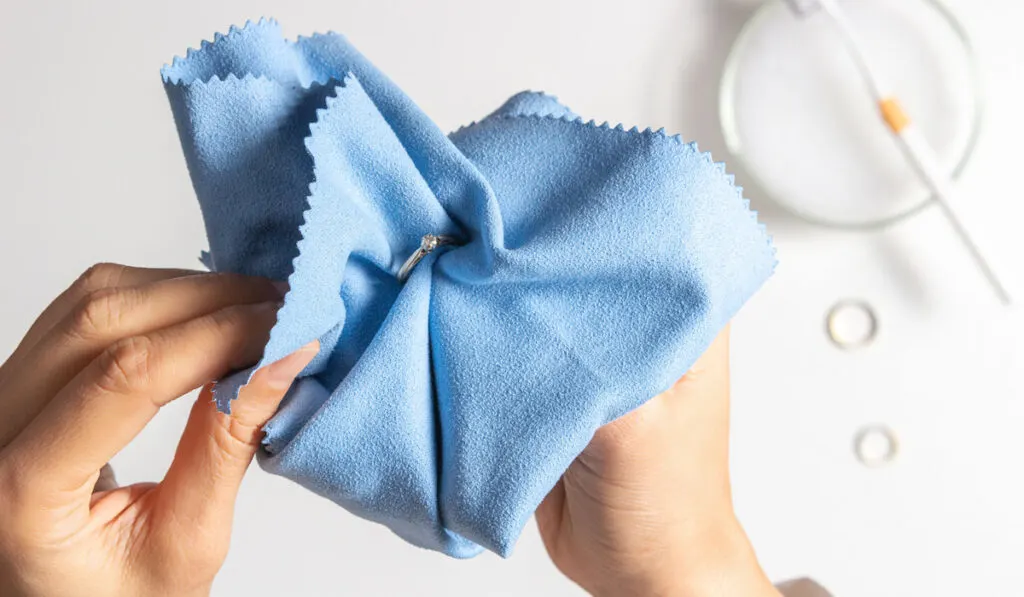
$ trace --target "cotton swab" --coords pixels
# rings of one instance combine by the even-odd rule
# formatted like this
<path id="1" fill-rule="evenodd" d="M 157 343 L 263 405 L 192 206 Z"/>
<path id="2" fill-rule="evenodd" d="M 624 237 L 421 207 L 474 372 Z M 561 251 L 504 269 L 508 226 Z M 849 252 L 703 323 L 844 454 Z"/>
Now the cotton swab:
<path id="1" fill-rule="evenodd" d="M 1012 302 L 1010 294 L 969 232 L 957 208 L 957 194 L 951 177 L 942 166 L 940 160 L 919 129 L 914 125 L 896 97 L 882 82 L 870 62 L 863 42 L 846 14 L 836 0 L 785 0 L 796 14 L 803 17 L 819 11 L 827 15 L 840 33 L 840 37 L 871 94 L 877 102 L 882 119 L 898 141 L 902 151 L 921 179 L 930 190 L 960 238 L 1002 302 L 1008 305 Z"/>

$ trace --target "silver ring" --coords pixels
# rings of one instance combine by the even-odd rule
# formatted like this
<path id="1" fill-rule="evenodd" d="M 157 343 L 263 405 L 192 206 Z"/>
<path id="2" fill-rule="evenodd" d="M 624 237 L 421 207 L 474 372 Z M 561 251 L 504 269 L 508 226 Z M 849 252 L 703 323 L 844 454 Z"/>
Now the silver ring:
<path id="1" fill-rule="evenodd" d="M 858 460 L 865 466 L 869 468 L 877 468 L 889 464 L 897 457 L 900 447 L 898 437 L 892 429 L 884 425 L 876 424 L 863 427 L 857 433 L 854 439 L 854 451 Z"/>
<path id="2" fill-rule="evenodd" d="M 409 256 L 398 272 L 397 278 L 400 283 L 404 283 L 408 278 L 415 266 L 427 255 L 439 247 L 442 246 L 455 244 L 455 238 L 448 236 L 427 234 L 422 237 L 420 247 Z"/>
<path id="3" fill-rule="evenodd" d="M 866 346 L 873 342 L 878 334 L 879 323 L 878 318 L 873 308 L 867 302 L 858 300 L 843 300 L 833 306 L 829 311 L 826 318 L 826 330 L 829 337 L 837 347 L 850 350 Z M 848 312 L 853 312 L 861 314 L 865 321 L 865 327 L 857 333 L 849 333 L 844 331 L 840 321 L 843 314 Z"/>

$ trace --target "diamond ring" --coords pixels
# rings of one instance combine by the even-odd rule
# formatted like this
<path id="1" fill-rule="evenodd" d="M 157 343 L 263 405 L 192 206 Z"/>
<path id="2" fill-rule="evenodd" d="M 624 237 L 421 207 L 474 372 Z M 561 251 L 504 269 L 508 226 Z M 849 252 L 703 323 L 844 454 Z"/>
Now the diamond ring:
<path id="1" fill-rule="evenodd" d="M 448 236 L 427 234 L 422 237 L 420 247 L 409 256 L 398 272 L 397 278 L 400 283 L 404 283 L 406 281 L 414 267 L 427 255 L 439 247 L 442 246 L 455 244 L 455 238 Z"/>

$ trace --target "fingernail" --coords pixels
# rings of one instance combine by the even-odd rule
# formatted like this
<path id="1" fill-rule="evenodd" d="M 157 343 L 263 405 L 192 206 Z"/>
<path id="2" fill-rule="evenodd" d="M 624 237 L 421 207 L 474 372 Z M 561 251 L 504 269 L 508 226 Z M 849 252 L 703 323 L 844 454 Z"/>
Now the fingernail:
<path id="1" fill-rule="evenodd" d="M 288 282 L 286 281 L 274 280 L 276 281 L 272 281 L 272 284 L 282 297 L 286 295 L 290 289 Z"/>
<path id="2" fill-rule="evenodd" d="M 273 363 L 266 368 L 266 382 L 269 387 L 276 389 L 288 389 L 296 377 L 311 361 L 319 351 L 320 346 L 318 341 L 313 341 L 291 354 Z"/>

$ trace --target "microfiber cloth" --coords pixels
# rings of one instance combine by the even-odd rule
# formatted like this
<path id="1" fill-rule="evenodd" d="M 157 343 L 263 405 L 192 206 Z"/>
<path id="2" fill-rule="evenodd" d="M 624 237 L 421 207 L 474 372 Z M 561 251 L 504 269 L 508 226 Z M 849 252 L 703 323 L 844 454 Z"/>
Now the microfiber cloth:
<path id="1" fill-rule="evenodd" d="M 413 544 L 463 558 L 487 549 L 507 556 L 532 513 L 599 427 L 633 410 L 680 378 L 775 267 L 772 245 L 725 168 L 677 137 L 586 122 L 551 96 L 525 91 L 485 118 L 448 135 L 341 36 L 331 33 L 285 41 L 276 22 L 263 20 L 230 30 L 164 67 L 162 74 L 209 239 L 205 262 L 212 270 L 287 279 L 290 286 L 260 365 L 276 361 L 317 338 L 323 346 L 268 424 L 259 462 L 265 470 L 287 477 L 367 519 L 381 523 Z M 427 234 L 451 236 L 456 243 L 436 249 L 415 266 L 403 284 L 396 274 Z M 218 382 L 214 397 L 225 412 L 252 369 Z"/>

